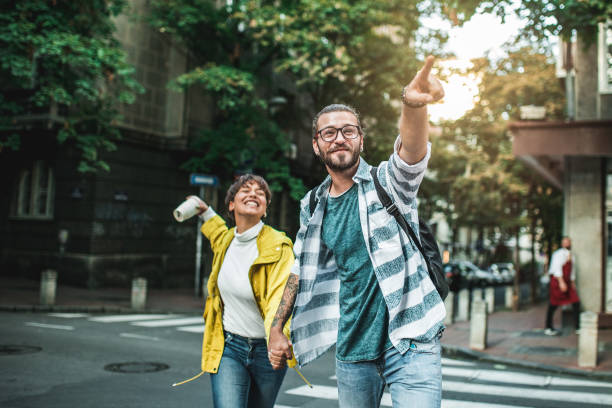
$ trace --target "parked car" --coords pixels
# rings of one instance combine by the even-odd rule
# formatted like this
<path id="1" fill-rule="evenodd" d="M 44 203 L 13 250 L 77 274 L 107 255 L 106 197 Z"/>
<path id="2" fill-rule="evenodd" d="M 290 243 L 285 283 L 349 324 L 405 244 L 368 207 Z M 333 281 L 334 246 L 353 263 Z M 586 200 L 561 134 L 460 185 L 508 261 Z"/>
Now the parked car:
<path id="1" fill-rule="evenodd" d="M 451 291 L 457 291 L 464 288 L 491 286 L 502 282 L 498 276 L 491 272 L 480 268 L 468 261 L 457 261 L 455 262 L 450 262 L 443 265 L 443 271 L 449 284 Z"/>
<path id="2" fill-rule="evenodd" d="M 513 283 L 516 273 L 513 263 L 507 262 L 501 263 L 494 263 L 489 266 L 488 269 L 489 272 L 497 276 L 501 283 Z"/>

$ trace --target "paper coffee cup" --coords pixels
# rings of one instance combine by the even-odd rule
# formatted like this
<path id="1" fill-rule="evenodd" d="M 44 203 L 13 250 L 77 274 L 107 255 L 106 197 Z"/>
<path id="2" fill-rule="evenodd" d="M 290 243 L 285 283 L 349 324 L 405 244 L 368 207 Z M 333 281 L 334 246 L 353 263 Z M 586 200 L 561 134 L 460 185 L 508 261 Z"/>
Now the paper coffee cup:
<path id="1" fill-rule="evenodd" d="M 198 214 L 199 210 L 199 202 L 195 197 L 190 197 L 178 206 L 173 212 L 174 217 L 178 222 L 182 222 L 192 217 L 197 214 Z"/>

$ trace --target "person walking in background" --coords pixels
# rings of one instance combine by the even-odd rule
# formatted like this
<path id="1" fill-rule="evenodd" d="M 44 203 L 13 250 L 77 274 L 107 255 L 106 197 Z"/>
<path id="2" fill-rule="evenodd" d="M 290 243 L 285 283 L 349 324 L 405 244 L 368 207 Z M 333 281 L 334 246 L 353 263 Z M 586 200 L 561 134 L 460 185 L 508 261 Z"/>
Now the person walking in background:
<path id="1" fill-rule="evenodd" d="M 314 117 L 312 145 L 315 153 L 323 162 L 329 174 L 322 184 L 304 197 L 301 202 L 300 225 L 295 244 L 296 260 L 271 330 L 269 345 L 270 359 L 274 368 L 280 368 L 291 355 L 291 346 L 300 365 L 308 364 L 336 344 L 336 371 L 340 407 L 379 407 L 385 385 L 389 386 L 394 407 L 439 407 L 441 403 L 441 367 L 439 339 L 444 328 L 445 307 L 429 276 L 426 265 L 418 249 L 380 202 L 368 164 L 359 155 L 363 149 L 364 133 L 357 112 L 347 105 L 334 104 L 324 108 Z M 427 104 L 441 99 L 444 93 L 441 85 L 430 73 L 434 60 L 431 56 L 402 94 L 403 105 L 399 125 L 400 132 L 388 161 L 380 163 L 376 175 L 414 231 L 419 231 L 416 196 L 430 157 Z M 281 331 L 292 312 L 291 343 Z"/>
<path id="2" fill-rule="evenodd" d="M 576 331 L 579 329 L 580 302 L 575 285 L 575 274 L 574 265 L 571 252 L 571 239 L 565 235 L 561 242 L 561 248 L 557 249 L 552 255 L 548 272 L 550 280 L 549 287 L 549 303 L 547 311 L 545 335 L 558 335 L 559 331 L 554 328 L 553 321 L 554 313 L 558 307 L 571 304 L 573 309 L 573 313 Z"/>
<path id="3" fill-rule="evenodd" d="M 213 264 L 207 287 L 208 291 L 204 312 L 205 326 L 202 351 L 202 372 L 210 372 L 214 408 L 272 408 L 287 370 L 274 370 L 268 359 L 267 342 L 273 317 L 279 303 L 294 260 L 291 240 L 284 234 L 264 224 L 262 220 L 270 203 L 271 193 L 267 183 L 261 176 L 246 174 L 238 178 L 228 189 L 225 201 L 229 215 L 235 222 L 236 227 L 230 229 L 219 215 L 203 201 L 199 199 L 200 216 L 204 222 L 200 231 L 209 239 L 213 253 Z M 288 323 L 284 329 L 288 335 Z"/>

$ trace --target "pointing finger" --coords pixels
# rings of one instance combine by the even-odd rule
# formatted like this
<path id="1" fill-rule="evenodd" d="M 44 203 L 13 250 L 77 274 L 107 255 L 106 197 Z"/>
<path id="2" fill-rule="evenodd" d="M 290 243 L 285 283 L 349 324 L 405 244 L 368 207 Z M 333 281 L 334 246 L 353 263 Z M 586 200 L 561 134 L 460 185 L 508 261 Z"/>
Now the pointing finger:
<path id="1" fill-rule="evenodd" d="M 431 70 L 435 61 L 435 57 L 434 57 L 430 55 L 426 59 L 423 67 L 417 74 L 419 83 L 420 82 L 428 82 L 428 79 L 431 72 Z"/>

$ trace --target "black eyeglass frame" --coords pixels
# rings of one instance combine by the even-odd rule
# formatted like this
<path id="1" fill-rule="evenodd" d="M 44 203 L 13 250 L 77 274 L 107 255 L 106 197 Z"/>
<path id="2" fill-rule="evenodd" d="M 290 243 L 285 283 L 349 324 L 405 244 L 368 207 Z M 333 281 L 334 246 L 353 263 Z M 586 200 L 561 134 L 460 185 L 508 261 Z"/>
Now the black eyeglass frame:
<path id="1" fill-rule="evenodd" d="M 328 126 L 324 128 L 317 131 L 317 135 L 324 141 L 330 143 L 336 140 L 338 135 L 338 131 L 340 131 L 344 137 L 348 140 L 352 140 L 357 138 L 358 136 L 362 134 L 362 127 L 359 125 L 347 124 L 340 128 L 337 128 L 333 126 Z M 334 129 L 335 131 L 334 137 L 328 140 L 323 137 L 320 133 L 328 129 Z M 354 127 L 358 130 L 353 137 L 345 136 L 344 129 L 348 127 Z"/>

